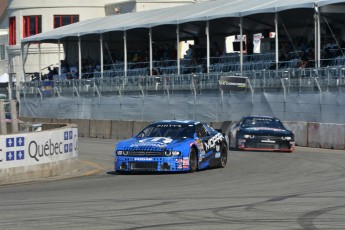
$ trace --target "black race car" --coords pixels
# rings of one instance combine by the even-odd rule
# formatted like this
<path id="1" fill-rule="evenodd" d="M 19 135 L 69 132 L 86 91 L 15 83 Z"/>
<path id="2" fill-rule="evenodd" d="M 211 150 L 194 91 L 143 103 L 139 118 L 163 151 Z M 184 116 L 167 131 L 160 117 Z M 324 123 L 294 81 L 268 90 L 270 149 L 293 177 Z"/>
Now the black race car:
<path id="1" fill-rule="evenodd" d="M 229 138 L 230 138 L 229 143 L 230 148 L 238 150 L 250 150 L 279 151 L 290 152 L 294 151 L 295 145 L 294 136 L 293 132 L 286 129 L 280 120 L 274 117 L 268 116 L 256 116 L 255 115 L 242 117 L 240 121 L 232 125 L 230 129 Z"/>

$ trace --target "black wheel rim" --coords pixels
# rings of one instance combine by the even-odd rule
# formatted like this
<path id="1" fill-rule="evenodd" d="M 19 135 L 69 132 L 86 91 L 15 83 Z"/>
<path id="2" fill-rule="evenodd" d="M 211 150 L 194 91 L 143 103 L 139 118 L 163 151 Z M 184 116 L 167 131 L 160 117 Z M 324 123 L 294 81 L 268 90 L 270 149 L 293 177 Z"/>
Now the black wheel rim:
<path id="1" fill-rule="evenodd" d="M 221 157 L 220 161 L 221 159 L 221 165 L 224 167 L 226 165 L 227 161 L 227 156 L 226 152 L 223 151 Z"/>

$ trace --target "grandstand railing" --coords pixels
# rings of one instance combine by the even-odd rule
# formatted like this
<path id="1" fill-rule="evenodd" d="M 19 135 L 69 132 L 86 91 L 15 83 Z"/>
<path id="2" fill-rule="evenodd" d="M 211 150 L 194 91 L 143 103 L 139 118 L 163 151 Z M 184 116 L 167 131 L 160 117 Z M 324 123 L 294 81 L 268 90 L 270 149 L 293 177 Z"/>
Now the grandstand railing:
<path id="1" fill-rule="evenodd" d="M 329 91 L 341 91 L 345 90 L 345 67 L 339 66 L 336 67 L 314 68 L 299 69 L 291 68 L 275 70 L 249 70 L 240 72 L 236 71 L 204 73 L 176 74 L 167 74 L 148 76 L 147 73 L 140 73 L 134 76 L 126 76 L 115 74 L 116 71 L 109 70 L 105 71 L 103 78 L 95 74 L 93 78 L 76 80 L 63 80 L 58 78 L 52 81 L 48 88 L 42 83 L 46 81 L 40 81 L 22 82 L 20 85 L 20 92 L 22 97 L 45 95 L 53 96 L 70 95 L 78 96 L 83 94 L 96 95 L 119 94 L 156 94 L 180 92 L 197 93 L 206 93 L 212 91 L 220 91 L 219 79 L 223 76 L 238 76 L 247 77 L 251 87 L 246 90 L 249 92 L 285 92 L 296 91 L 301 92 L 316 91 L 320 92 Z"/>

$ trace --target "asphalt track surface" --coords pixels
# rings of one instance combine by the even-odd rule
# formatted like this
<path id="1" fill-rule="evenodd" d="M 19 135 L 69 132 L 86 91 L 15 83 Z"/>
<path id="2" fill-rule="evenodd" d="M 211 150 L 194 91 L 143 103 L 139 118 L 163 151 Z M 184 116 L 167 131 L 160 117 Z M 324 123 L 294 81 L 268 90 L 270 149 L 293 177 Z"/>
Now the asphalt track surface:
<path id="1" fill-rule="evenodd" d="M 34 182 L 0 186 L 0 229 L 84 229 L 148 229 L 152 230 L 165 229 L 261 229 L 265 230 L 294 229 L 312 230 L 317 229 L 345 229 L 345 151 L 304 148 L 300 147 L 293 153 L 251 152 L 230 151 L 227 168 L 221 169 L 209 169 L 193 173 L 173 174 L 145 174 L 117 175 L 113 170 L 113 158 L 114 140 L 80 138 L 79 146 L 80 168 L 77 174 Z"/>

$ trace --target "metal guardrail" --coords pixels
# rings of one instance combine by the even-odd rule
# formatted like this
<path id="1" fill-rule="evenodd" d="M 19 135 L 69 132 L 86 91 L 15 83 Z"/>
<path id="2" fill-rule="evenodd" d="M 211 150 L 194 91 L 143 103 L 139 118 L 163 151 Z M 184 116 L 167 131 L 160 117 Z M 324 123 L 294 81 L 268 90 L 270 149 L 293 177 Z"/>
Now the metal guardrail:
<path id="1" fill-rule="evenodd" d="M 112 75 L 110 70 L 103 78 L 98 77 L 89 79 L 73 80 L 54 80 L 54 86 L 52 95 L 58 96 L 67 95 L 74 95 L 79 96 L 83 94 L 91 94 L 99 96 L 105 94 L 122 94 L 137 93 L 141 92 L 145 94 L 164 93 L 172 93 L 176 91 L 190 91 L 191 94 L 219 90 L 219 80 L 221 76 L 241 76 L 248 77 L 251 86 L 251 90 L 256 92 L 275 91 L 287 92 L 294 91 L 304 92 L 309 91 L 341 91 L 345 89 L 345 67 L 340 66 L 334 67 L 299 69 L 265 70 L 255 70 L 239 72 L 218 72 L 206 74 L 205 73 L 193 74 L 183 74 L 179 75 L 175 74 L 149 76 L 145 75 L 131 76 L 118 76 Z M 32 81 L 30 82 L 23 82 L 20 87 L 22 95 L 29 96 L 38 96 L 42 97 L 42 81 Z"/>

